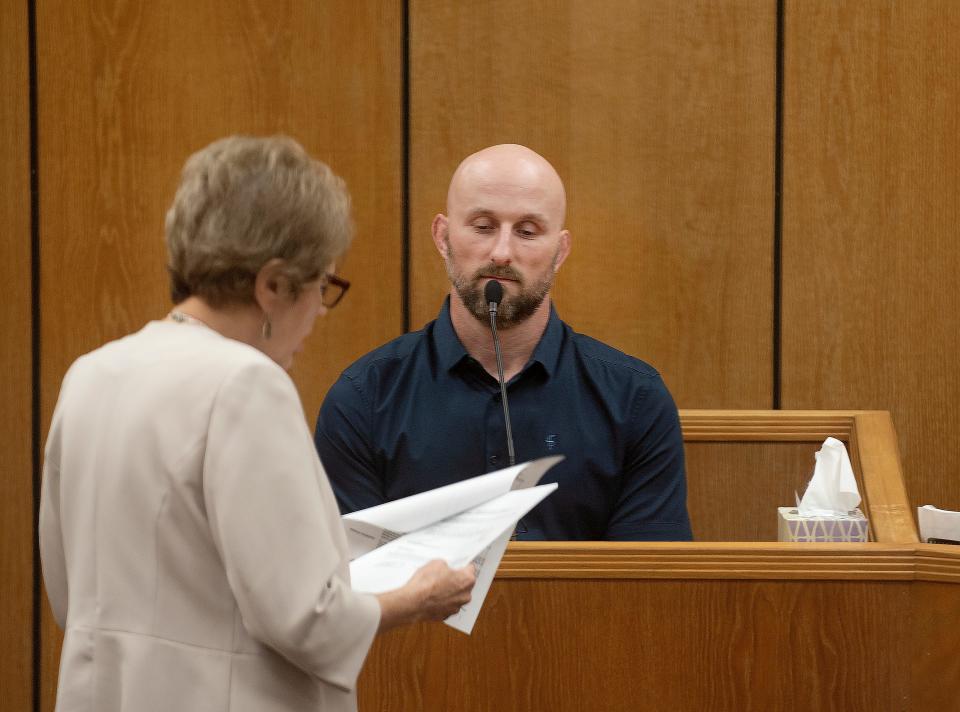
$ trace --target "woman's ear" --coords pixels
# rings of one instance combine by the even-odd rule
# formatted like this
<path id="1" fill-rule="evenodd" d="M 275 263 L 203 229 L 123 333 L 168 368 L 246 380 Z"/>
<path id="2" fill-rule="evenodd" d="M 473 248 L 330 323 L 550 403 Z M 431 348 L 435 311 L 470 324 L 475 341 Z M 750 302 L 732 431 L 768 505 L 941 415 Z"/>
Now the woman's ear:
<path id="1" fill-rule="evenodd" d="M 279 258 L 273 258 L 263 265 L 256 275 L 254 286 L 254 300 L 267 315 L 272 314 L 277 303 L 281 300 L 287 299 L 291 291 L 289 281 L 284 270 L 285 262 Z"/>

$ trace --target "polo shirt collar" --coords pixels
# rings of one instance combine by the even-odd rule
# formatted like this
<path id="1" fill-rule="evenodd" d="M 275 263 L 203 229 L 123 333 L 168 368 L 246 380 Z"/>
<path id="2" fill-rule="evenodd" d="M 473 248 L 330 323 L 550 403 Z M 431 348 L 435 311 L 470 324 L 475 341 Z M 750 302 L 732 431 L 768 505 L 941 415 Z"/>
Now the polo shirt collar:
<path id="1" fill-rule="evenodd" d="M 434 341 L 439 364 L 446 371 L 451 370 L 467 357 L 468 353 L 454 330 L 450 316 L 449 295 L 444 301 L 433 330 Z M 540 363 L 549 377 L 558 369 L 564 332 L 563 325 L 551 301 L 548 323 L 544 332 L 524 370 L 534 363 Z"/>
<path id="2" fill-rule="evenodd" d="M 440 312 L 433 329 L 433 337 L 439 365 L 446 371 L 449 371 L 459 364 L 468 354 L 465 348 L 454 330 L 450 316 L 449 295 L 444 301 Z"/>
<path id="3" fill-rule="evenodd" d="M 534 362 L 540 363 L 546 372 L 548 377 L 553 375 L 557 370 L 561 356 L 561 351 L 563 343 L 564 327 L 551 300 L 549 320 L 545 330 L 532 355 L 527 367 Z"/>

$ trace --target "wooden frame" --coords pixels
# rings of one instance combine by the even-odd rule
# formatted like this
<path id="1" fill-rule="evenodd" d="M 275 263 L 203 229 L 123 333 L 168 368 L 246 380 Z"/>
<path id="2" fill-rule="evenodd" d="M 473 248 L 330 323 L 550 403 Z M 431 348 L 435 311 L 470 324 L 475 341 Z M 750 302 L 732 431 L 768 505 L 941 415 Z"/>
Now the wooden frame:
<path id="1" fill-rule="evenodd" d="M 828 437 L 835 437 L 847 445 L 863 498 L 862 508 L 868 517 L 875 541 L 891 543 L 917 543 L 918 538 L 903 479 L 896 433 L 889 413 L 885 411 L 774 411 L 680 410 L 685 442 L 724 441 L 753 442 L 786 441 L 821 442 Z"/>

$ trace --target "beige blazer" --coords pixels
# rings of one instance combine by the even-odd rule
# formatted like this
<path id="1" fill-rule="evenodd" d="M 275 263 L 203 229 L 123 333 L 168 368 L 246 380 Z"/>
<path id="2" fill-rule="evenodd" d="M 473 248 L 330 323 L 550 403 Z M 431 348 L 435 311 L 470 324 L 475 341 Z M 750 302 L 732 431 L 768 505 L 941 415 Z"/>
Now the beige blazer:
<path id="1" fill-rule="evenodd" d="M 315 451 L 294 384 L 282 369 L 257 350 L 196 325 L 152 322 L 139 332 L 98 349 L 75 362 L 64 380 L 46 447 L 40 514 L 40 545 L 45 584 L 56 620 L 65 629 L 57 701 L 58 712 L 169 711 L 265 712 L 356 709 L 354 685 L 380 620 L 377 599 L 350 590 L 346 542 L 335 500 Z"/>

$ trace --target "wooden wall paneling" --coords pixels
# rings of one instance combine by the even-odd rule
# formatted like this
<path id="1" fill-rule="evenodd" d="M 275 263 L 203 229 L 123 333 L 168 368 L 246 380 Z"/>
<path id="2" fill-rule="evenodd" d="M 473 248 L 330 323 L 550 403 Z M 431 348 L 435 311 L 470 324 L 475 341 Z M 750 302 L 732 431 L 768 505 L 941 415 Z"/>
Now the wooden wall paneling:
<path id="1" fill-rule="evenodd" d="M 434 318 L 449 284 L 429 236 L 432 216 L 444 210 L 447 182 L 459 160 L 490 143 L 519 142 L 538 150 L 553 162 L 566 183 L 573 253 L 563 268 L 554 292 L 561 316 L 578 329 L 652 363 L 661 371 L 681 407 L 769 407 L 772 401 L 772 257 L 776 3 L 748 0 L 575 3 L 566 1 L 512 2 L 501 0 L 470 5 L 430 2 L 411 5 L 411 307 L 413 329 Z"/>
<path id="2" fill-rule="evenodd" d="M 361 679 L 361 708 L 372 710 L 441 709 L 672 710 L 912 710 L 952 709 L 960 691 L 960 667 L 953 661 L 960 602 L 954 589 L 960 582 L 960 556 L 957 547 L 909 544 L 865 544 L 511 542 L 471 638 L 442 627 L 425 625 L 391 632 L 376 641 Z"/>
<path id="3" fill-rule="evenodd" d="M 376 641 L 361 679 L 360 706 L 367 710 L 449 709 L 454 699 L 457 709 L 606 710 L 880 710 L 905 709 L 911 675 L 900 656 L 909 634 L 910 582 L 844 581 L 569 580 L 534 581 L 523 579 L 495 580 L 478 624 L 470 638 L 436 625 L 388 633 Z"/>
<path id="4" fill-rule="evenodd" d="M 290 134 L 346 179 L 354 198 L 357 240 L 340 272 L 355 284 L 343 304 L 320 321 L 293 371 L 311 428 L 325 390 L 352 359 L 401 332 L 400 115 L 401 40 L 399 4 L 373 0 L 277 3 L 267 1 L 128 3 L 88 0 L 74 4 L 38 2 L 39 106 L 42 190 L 43 422 L 46 429 L 64 371 L 76 356 L 164 315 L 169 308 L 164 262 L 163 220 L 186 156 L 213 140 L 229 134 Z M 47 618 L 44 628 L 43 710 L 51 710 L 56 678 L 58 633 Z"/>
<path id="5" fill-rule="evenodd" d="M 786 0 L 783 231 L 783 406 L 793 408 L 871 408 L 891 410 L 899 435 L 908 493 L 914 506 L 929 503 L 960 510 L 960 413 L 960 371 L 955 354 L 960 350 L 960 294 L 954 286 L 960 266 L 957 226 L 960 221 L 960 177 L 957 170 L 960 130 L 960 5 L 950 0 L 892 3 L 879 0 L 812 3 Z"/>
<path id="6" fill-rule="evenodd" d="M 26 2 L 0 4 L 0 151 L 0 220 L 4 233 L 0 246 L 0 280 L 4 285 L 4 296 L 0 310 L 0 329 L 4 346 L 0 353 L 0 430 L 3 434 L 3 446 L 0 450 L 0 628 L 0 688 L 5 708 L 27 710 L 32 703 L 33 571 L 32 362 L 30 128 L 28 21 Z"/>
<path id="7" fill-rule="evenodd" d="M 960 548 L 949 545 L 921 545 L 917 547 L 918 578 L 923 582 L 915 588 L 913 606 L 913 628 L 915 632 L 915 643 L 911 654 L 912 668 L 912 696 L 920 710 L 949 709 L 960 697 L 960 659 L 956 654 L 956 632 L 960 627 L 960 596 L 955 589 L 960 580 Z"/>
<path id="8" fill-rule="evenodd" d="M 912 686 L 911 695 L 917 710 L 946 710 L 956 705 L 960 695 L 960 658 L 956 653 L 956 632 L 960 627 L 960 599 L 956 583 L 923 582 L 917 584 L 913 594 L 913 625 L 916 631 L 915 644 L 910 656 L 912 671 Z"/>
<path id="9" fill-rule="evenodd" d="M 820 443 L 806 442 L 685 442 L 688 479 L 688 507 L 696 541 L 777 541 L 777 506 L 795 506 L 795 493 L 802 495 L 813 472 L 815 452 L 820 449 Z"/>

